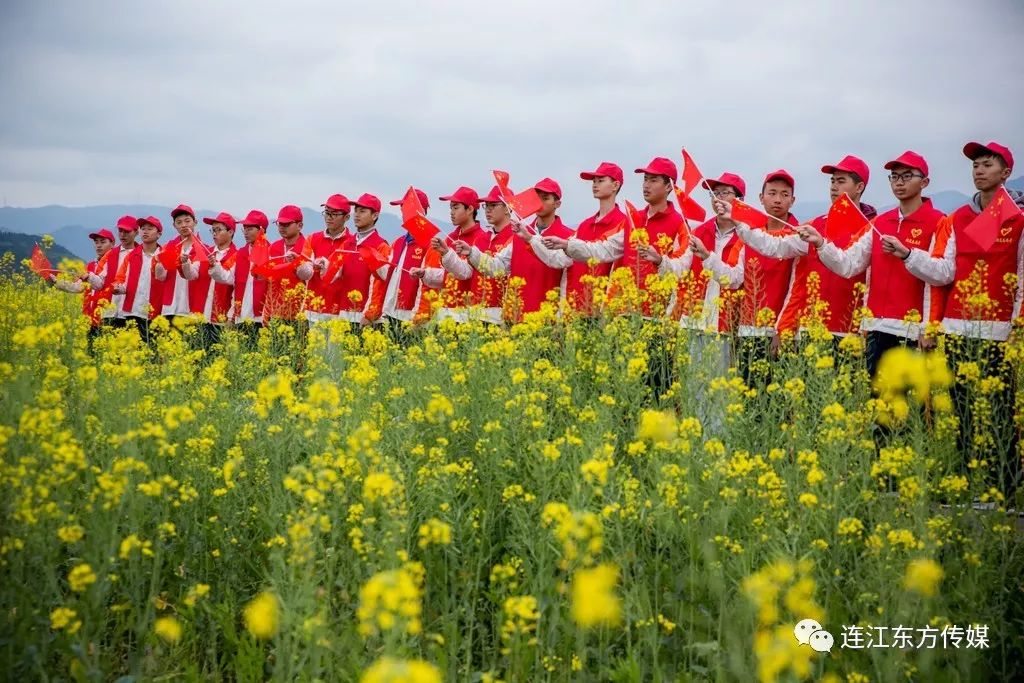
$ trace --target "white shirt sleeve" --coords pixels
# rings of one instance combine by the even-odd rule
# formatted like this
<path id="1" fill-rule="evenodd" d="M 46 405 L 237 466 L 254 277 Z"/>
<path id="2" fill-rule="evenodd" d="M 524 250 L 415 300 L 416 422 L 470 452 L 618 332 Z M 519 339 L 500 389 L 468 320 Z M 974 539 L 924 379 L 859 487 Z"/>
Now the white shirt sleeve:
<path id="1" fill-rule="evenodd" d="M 575 237 L 569 238 L 565 252 L 568 256 L 577 261 L 588 261 L 595 258 L 598 262 L 606 263 L 615 261 L 621 258 L 624 252 L 624 231 L 620 230 L 607 239 L 591 242 L 585 241 Z"/>
<path id="2" fill-rule="evenodd" d="M 444 283 L 445 270 L 441 268 L 424 268 L 425 273 L 423 279 L 424 286 L 434 289 L 440 289 L 443 287 Z"/>
<path id="3" fill-rule="evenodd" d="M 454 250 L 450 249 L 442 256 L 441 260 L 442 266 L 458 280 L 467 280 L 471 278 L 473 274 L 473 270 L 469 263 L 457 255 Z"/>
<path id="4" fill-rule="evenodd" d="M 102 289 L 105 283 L 105 279 L 94 273 L 87 273 L 87 280 L 89 284 L 92 289 L 97 290 Z"/>
<path id="5" fill-rule="evenodd" d="M 677 257 L 670 257 L 664 254 L 658 269 L 659 275 L 666 275 L 670 273 L 680 277 L 692 268 L 693 253 L 687 248 L 684 253 Z"/>
<path id="6" fill-rule="evenodd" d="M 719 255 L 713 252 L 709 254 L 708 258 L 703 260 L 703 267 L 712 272 L 717 279 L 725 278 L 728 283 L 728 288 L 732 289 L 736 289 L 742 286 L 744 281 L 745 250 L 742 250 L 736 266 L 730 266 L 724 263 Z"/>
<path id="7" fill-rule="evenodd" d="M 563 250 L 549 250 L 543 243 L 542 238 L 539 234 L 535 234 L 530 237 L 529 243 L 534 252 L 541 261 L 551 268 L 560 269 L 564 269 L 569 267 L 575 262 Z"/>
<path id="8" fill-rule="evenodd" d="M 865 271 L 870 263 L 873 244 L 873 231 L 868 231 L 853 244 L 844 250 L 837 247 L 834 243 L 827 241 L 818 249 L 818 256 L 824 265 L 839 276 L 849 279 Z"/>
<path id="9" fill-rule="evenodd" d="M 808 245 L 797 235 L 775 235 L 763 230 L 755 230 L 743 223 L 737 223 L 737 234 L 744 243 L 765 256 L 773 258 L 789 258 L 806 255 L 808 251 Z"/>
<path id="10" fill-rule="evenodd" d="M 70 293 L 80 293 L 84 290 L 84 286 L 82 282 L 78 280 L 66 280 L 58 278 L 54 283 L 54 287 L 59 290 Z"/>
<path id="11" fill-rule="evenodd" d="M 468 258 L 469 262 L 477 271 L 486 276 L 493 277 L 498 277 L 506 275 L 510 270 L 511 264 L 512 244 L 511 242 L 495 255 L 489 255 L 484 253 L 475 246 L 472 247 Z"/>
<path id="12" fill-rule="evenodd" d="M 932 257 L 929 252 L 919 249 L 912 249 L 910 254 L 904 263 L 908 272 L 930 285 L 937 286 L 947 285 L 953 282 L 955 273 L 955 263 L 956 251 L 955 234 L 950 234 L 943 255 L 939 257 Z"/>
<path id="13" fill-rule="evenodd" d="M 220 284 L 233 284 L 234 280 L 234 265 L 230 270 L 225 270 L 220 262 L 216 262 L 210 270 L 211 279 Z"/>

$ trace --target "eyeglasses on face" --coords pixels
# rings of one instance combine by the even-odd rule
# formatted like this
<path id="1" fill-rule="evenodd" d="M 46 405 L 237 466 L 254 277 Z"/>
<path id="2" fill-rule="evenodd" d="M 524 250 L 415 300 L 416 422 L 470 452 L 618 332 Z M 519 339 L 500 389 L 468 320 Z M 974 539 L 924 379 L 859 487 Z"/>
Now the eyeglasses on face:
<path id="1" fill-rule="evenodd" d="M 723 189 L 718 189 L 713 192 L 713 195 L 718 198 L 723 198 L 731 196 L 736 196 L 736 192 L 734 190 L 727 188 L 721 188 Z"/>
<path id="2" fill-rule="evenodd" d="M 892 173 L 889 175 L 889 179 L 892 183 L 901 182 L 908 183 L 914 178 L 923 178 L 925 177 L 921 174 L 910 172 L 906 172 L 902 173 Z"/>
<path id="3" fill-rule="evenodd" d="M 345 212 L 332 210 L 327 209 L 322 211 L 322 215 L 326 218 L 335 218 L 347 215 Z"/>

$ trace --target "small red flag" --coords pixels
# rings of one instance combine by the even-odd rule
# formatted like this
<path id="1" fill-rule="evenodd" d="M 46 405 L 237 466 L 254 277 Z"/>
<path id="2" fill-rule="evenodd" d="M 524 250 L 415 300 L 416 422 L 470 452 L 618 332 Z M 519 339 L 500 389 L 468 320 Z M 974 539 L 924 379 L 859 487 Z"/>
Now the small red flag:
<path id="1" fill-rule="evenodd" d="M 628 218 L 630 228 L 633 229 L 642 224 L 646 224 L 643 212 L 637 209 L 630 201 L 626 200 L 625 202 L 627 218 Z"/>
<path id="2" fill-rule="evenodd" d="M 425 248 L 429 247 L 431 240 L 442 231 L 423 215 L 417 215 L 403 222 L 403 226 L 413 238 L 416 243 Z"/>
<path id="3" fill-rule="evenodd" d="M 870 227 L 870 221 L 861 211 L 858 205 L 844 192 L 832 205 L 827 215 L 825 227 L 828 239 L 841 249 L 845 248 Z"/>
<path id="4" fill-rule="evenodd" d="M 706 210 L 695 200 L 691 197 L 681 188 L 677 184 L 674 188 L 681 212 L 685 218 L 700 222 L 706 221 Z"/>
<path id="5" fill-rule="evenodd" d="M 497 184 L 502 191 L 503 194 L 507 193 L 511 194 L 509 187 L 510 176 L 507 172 L 499 170 L 493 170 L 492 172 L 495 178 Z"/>
<path id="6" fill-rule="evenodd" d="M 30 269 L 39 276 L 43 278 L 54 271 L 50 262 L 42 250 L 38 243 L 34 245 L 30 260 Z"/>
<path id="7" fill-rule="evenodd" d="M 682 154 L 684 163 L 681 181 L 682 180 L 684 192 L 687 196 L 691 195 L 694 189 L 698 187 L 703 178 L 702 174 L 696 165 L 693 159 L 684 148 Z"/>
<path id="8" fill-rule="evenodd" d="M 208 259 L 209 249 L 201 242 L 197 236 L 194 236 L 192 240 L 192 247 L 190 257 L 193 260 L 200 260 L 204 261 Z"/>
<path id="9" fill-rule="evenodd" d="M 168 244 L 161 250 L 157 257 L 159 263 L 163 266 L 166 271 L 170 272 L 178 268 L 183 244 L 179 241 Z"/>
<path id="10" fill-rule="evenodd" d="M 383 266 L 390 265 L 389 261 L 379 252 L 375 249 L 366 245 L 362 245 L 357 248 L 359 254 L 362 259 L 372 271 L 377 271 Z"/>
<path id="11" fill-rule="evenodd" d="M 221 266 L 224 270 L 230 270 L 236 262 L 237 250 L 230 254 L 220 262 Z"/>
<path id="12" fill-rule="evenodd" d="M 410 186 L 404 196 L 401 203 L 401 215 L 403 223 L 409 221 L 415 217 L 424 215 L 425 211 L 413 187 Z"/>
<path id="13" fill-rule="evenodd" d="M 526 218 L 538 212 L 543 206 L 542 201 L 539 195 L 534 188 L 530 188 L 506 200 L 506 201 L 520 218 Z"/>
<path id="14" fill-rule="evenodd" d="M 265 265 L 269 260 L 269 243 L 262 231 L 256 237 L 250 248 L 250 262 L 253 267 Z"/>
<path id="15" fill-rule="evenodd" d="M 732 204 L 732 217 L 734 221 L 745 224 L 753 228 L 758 228 L 763 229 L 767 227 L 770 218 L 764 213 L 747 204 L 739 199 L 735 199 Z"/>
<path id="16" fill-rule="evenodd" d="M 1024 214 L 1004 187 L 1000 187 L 987 207 L 967 226 L 962 230 L 962 235 L 968 239 L 960 240 L 966 244 L 958 244 L 958 251 L 965 253 L 985 253 L 989 252 L 1003 231 L 1008 235 L 1011 229 L 1002 227 L 1007 221 Z"/>

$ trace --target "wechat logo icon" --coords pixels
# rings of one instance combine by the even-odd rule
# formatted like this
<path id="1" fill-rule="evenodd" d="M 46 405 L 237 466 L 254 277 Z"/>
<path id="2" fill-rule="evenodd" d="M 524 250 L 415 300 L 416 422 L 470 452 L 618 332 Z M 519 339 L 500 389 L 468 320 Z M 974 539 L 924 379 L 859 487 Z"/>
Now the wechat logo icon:
<path id="1" fill-rule="evenodd" d="M 808 645 L 814 650 L 818 652 L 830 652 L 834 644 L 834 638 L 832 634 L 824 630 L 820 623 L 812 619 L 804 619 L 797 623 L 794 629 L 794 636 L 800 645 Z"/>

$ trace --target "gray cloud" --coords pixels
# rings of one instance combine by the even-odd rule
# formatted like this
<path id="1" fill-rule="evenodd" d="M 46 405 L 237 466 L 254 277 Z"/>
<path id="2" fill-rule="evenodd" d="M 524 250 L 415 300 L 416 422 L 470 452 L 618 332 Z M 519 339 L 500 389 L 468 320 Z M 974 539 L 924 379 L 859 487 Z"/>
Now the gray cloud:
<path id="1" fill-rule="evenodd" d="M 563 184 L 565 218 L 574 223 L 595 209 L 579 171 L 609 158 L 630 171 L 658 154 L 676 159 L 685 144 L 708 175 L 736 170 L 754 187 L 766 171 L 785 166 L 796 176 L 798 197 L 820 201 L 828 189 L 818 169 L 850 152 L 863 156 L 875 172 L 867 199 L 881 204 L 890 200 L 880 164 L 909 147 L 929 157 L 934 187 L 967 190 L 971 176 L 959 149 L 967 139 L 999 139 L 1024 157 L 1024 51 L 1024 8 L 1015 0 L 960 2 L 767 3 L 743 0 L 727 4 L 587 2 L 386 2 L 371 6 L 341 2 L 28 2 L 16 0 L 0 8 L 0 92 L 5 110 L 0 135 L 0 192 L 14 205 L 126 202 L 177 203 L 242 212 L 255 205 L 270 211 L 284 203 L 315 205 L 333 191 L 396 198 L 412 182 L 435 197 L 465 183 L 487 191 L 492 167 L 508 169 L 519 187 L 547 175 Z M 639 199 L 638 183 L 627 177 L 625 196 Z"/>

